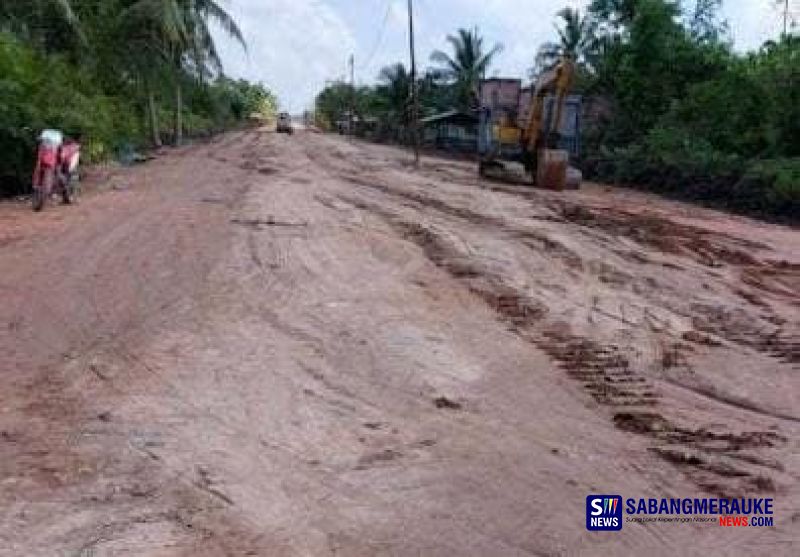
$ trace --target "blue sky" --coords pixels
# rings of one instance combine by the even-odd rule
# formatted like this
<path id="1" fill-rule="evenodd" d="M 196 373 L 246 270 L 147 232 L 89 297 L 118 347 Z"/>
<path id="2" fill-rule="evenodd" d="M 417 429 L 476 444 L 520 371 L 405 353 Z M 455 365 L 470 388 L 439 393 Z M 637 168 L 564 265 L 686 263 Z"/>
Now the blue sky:
<path id="1" fill-rule="evenodd" d="M 406 0 L 222 0 L 241 26 L 249 46 L 247 54 L 230 39 L 220 36 L 217 40 L 228 75 L 264 82 L 278 94 L 283 108 L 296 112 L 311 106 L 315 95 L 327 80 L 341 78 L 347 74 L 347 60 L 351 53 L 355 54 L 356 80 L 361 83 L 372 83 L 383 65 L 408 60 Z M 444 37 L 459 27 L 479 26 L 488 44 L 502 43 L 504 48 L 491 73 L 522 77 L 532 63 L 538 45 L 554 37 L 554 14 L 564 6 L 585 7 L 589 0 L 414 0 L 417 29 L 417 55 L 422 67 L 427 66 L 430 51 L 444 47 Z M 762 42 L 779 34 L 782 20 L 773 0 L 723 0 L 723 15 L 728 21 L 736 49 L 743 50 L 758 47 Z"/>

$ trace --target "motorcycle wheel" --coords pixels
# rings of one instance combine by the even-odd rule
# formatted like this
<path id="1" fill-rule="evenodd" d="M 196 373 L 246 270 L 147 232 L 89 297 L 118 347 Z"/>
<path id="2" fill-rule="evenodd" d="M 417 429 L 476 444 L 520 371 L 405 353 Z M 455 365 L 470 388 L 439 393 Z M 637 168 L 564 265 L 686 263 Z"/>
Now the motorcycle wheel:
<path id="1" fill-rule="evenodd" d="M 37 212 L 42 210 L 44 206 L 44 196 L 40 188 L 35 188 L 33 191 L 32 202 L 32 206 L 33 210 Z"/>
<path id="2" fill-rule="evenodd" d="M 47 198 L 52 190 L 52 187 L 54 179 L 54 173 L 53 169 L 48 169 L 43 172 L 41 182 L 39 187 L 34 187 L 33 193 L 32 204 L 33 210 L 38 212 L 44 208 Z"/>

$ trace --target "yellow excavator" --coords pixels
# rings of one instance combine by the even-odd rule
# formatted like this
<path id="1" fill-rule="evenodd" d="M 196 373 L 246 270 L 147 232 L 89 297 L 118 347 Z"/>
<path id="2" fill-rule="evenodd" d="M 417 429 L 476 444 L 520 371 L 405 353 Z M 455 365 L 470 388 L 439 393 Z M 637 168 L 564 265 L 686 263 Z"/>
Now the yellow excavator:
<path id="1" fill-rule="evenodd" d="M 504 162 L 520 162 L 537 187 L 559 190 L 579 188 L 582 177 L 579 171 L 568 166 L 570 151 L 559 147 L 565 103 L 573 85 L 575 72 L 574 62 L 568 58 L 562 58 L 554 68 L 541 74 L 531 88 L 530 101 L 526 121 L 521 126 L 518 118 L 513 118 L 508 112 L 487 107 L 481 108 L 479 135 L 479 151 L 480 155 L 479 170 L 482 176 L 494 175 L 493 170 L 505 171 Z M 577 113 L 573 130 L 577 137 Z"/>

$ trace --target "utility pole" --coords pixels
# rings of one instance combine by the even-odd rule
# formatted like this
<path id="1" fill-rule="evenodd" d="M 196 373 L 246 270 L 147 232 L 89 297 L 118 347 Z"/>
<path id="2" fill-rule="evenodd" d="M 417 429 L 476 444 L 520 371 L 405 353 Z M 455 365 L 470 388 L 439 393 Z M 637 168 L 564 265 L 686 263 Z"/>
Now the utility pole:
<path id="1" fill-rule="evenodd" d="M 414 160 L 415 166 L 418 166 L 420 157 L 419 150 L 419 108 L 417 86 L 417 81 L 416 62 L 414 40 L 413 5 L 412 0 L 408 0 L 409 32 L 410 52 L 411 74 L 411 118 L 412 140 L 414 152 Z"/>
<path id="2" fill-rule="evenodd" d="M 789 0 L 785 0 L 784 7 L 783 29 L 783 33 L 784 37 L 788 36 L 788 31 L 789 9 Z"/>
<path id="3" fill-rule="evenodd" d="M 354 73 L 354 56 L 352 53 L 349 59 L 350 71 L 351 92 L 350 99 L 350 106 L 348 128 L 349 126 L 349 134 L 351 138 L 353 137 L 355 132 L 354 127 L 354 113 L 355 109 L 356 95 Z"/>
<path id="4" fill-rule="evenodd" d="M 793 10 L 794 6 L 794 2 L 790 7 L 790 0 L 774 0 L 775 7 L 780 7 L 782 12 L 783 24 L 783 37 L 788 36 L 790 27 L 794 28 L 795 22 Z"/>

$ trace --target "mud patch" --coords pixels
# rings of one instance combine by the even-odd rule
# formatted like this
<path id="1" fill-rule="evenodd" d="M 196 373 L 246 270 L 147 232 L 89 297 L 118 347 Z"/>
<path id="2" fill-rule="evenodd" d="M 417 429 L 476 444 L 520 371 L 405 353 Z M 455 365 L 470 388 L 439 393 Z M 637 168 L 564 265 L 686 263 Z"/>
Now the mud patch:
<path id="1" fill-rule="evenodd" d="M 360 457 L 354 469 L 357 470 L 366 470 L 374 467 L 379 464 L 392 461 L 402 457 L 402 453 L 393 449 L 386 449 L 381 451 L 365 455 Z"/>
<path id="2" fill-rule="evenodd" d="M 620 412 L 613 415 L 613 421 L 616 427 L 621 430 L 639 434 L 653 434 L 673 430 L 673 425 L 659 414 L 652 412 Z"/>
<path id="3" fill-rule="evenodd" d="M 693 304 L 690 309 L 696 314 L 693 318 L 693 324 L 694 328 L 705 333 L 716 335 L 733 343 L 748 347 L 764 354 L 785 362 L 795 365 L 800 363 L 800 339 L 793 335 L 787 335 L 781 326 L 755 319 L 740 308 L 731 309 L 703 304 Z"/>
<path id="4" fill-rule="evenodd" d="M 742 274 L 742 282 L 759 290 L 782 298 L 794 305 L 800 305 L 800 264 L 794 264 L 784 261 L 778 261 L 745 269 Z"/>
<path id="5" fill-rule="evenodd" d="M 470 209 L 451 205 L 431 196 L 411 191 L 395 189 L 381 182 L 377 179 L 367 178 L 343 173 L 340 178 L 357 185 L 379 191 L 386 195 L 412 201 L 424 207 L 430 207 L 440 212 L 478 224 L 487 225 L 503 228 L 507 225 L 504 220 L 477 212 Z"/>
<path id="6" fill-rule="evenodd" d="M 614 346 L 602 346 L 588 339 L 573 335 L 557 327 L 545 330 L 538 335 L 526 337 L 558 363 L 567 373 L 569 377 L 579 382 L 595 401 L 601 404 L 611 406 L 654 406 L 659 396 L 647 380 L 636 373 L 632 368 L 628 360 Z"/>
<path id="7" fill-rule="evenodd" d="M 583 261 L 580 256 L 565 246 L 560 242 L 550 237 L 544 233 L 531 230 L 517 231 L 517 235 L 524 244 L 540 253 L 544 253 L 551 255 L 560 260 L 569 268 L 579 271 L 584 271 L 584 266 Z"/>
<path id="8" fill-rule="evenodd" d="M 440 409 L 455 410 L 462 410 L 462 404 L 449 398 L 444 396 L 441 396 L 434 399 L 433 402 L 436 408 Z"/>
<path id="9" fill-rule="evenodd" d="M 726 264 L 741 266 L 759 265 L 759 261 L 748 253 L 730 245 L 735 244 L 747 249 L 768 249 L 764 245 L 714 233 L 697 227 L 681 224 L 657 216 L 606 209 L 590 209 L 583 206 L 563 203 L 557 203 L 552 206 L 565 220 L 584 226 L 602 229 L 614 236 L 621 236 L 631 239 L 640 244 L 671 254 L 687 256 L 706 266 L 717 267 Z"/>
<path id="10" fill-rule="evenodd" d="M 392 226 L 406 239 L 414 243 L 423 249 L 428 259 L 439 267 L 446 269 L 449 274 L 457 278 L 475 278 L 483 275 L 483 271 L 475 264 L 456 250 L 449 242 L 436 233 L 421 225 L 402 221 L 397 218 L 391 217 Z"/>
<path id="11" fill-rule="evenodd" d="M 709 336 L 704 334 L 697 331 L 691 330 L 693 331 L 687 331 L 682 334 L 681 338 L 686 341 L 701 345 L 715 347 L 721 346 L 723 344 L 721 342 Z"/>
<path id="12" fill-rule="evenodd" d="M 249 219 L 237 218 L 231 219 L 231 223 L 258 230 L 268 227 L 305 227 L 309 224 L 305 222 L 294 222 L 277 220 L 272 217 L 265 218 L 253 218 Z"/>
<path id="13" fill-rule="evenodd" d="M 499 286 L 493 289 L 482 287 L 487 285 L 472 286 L 471 290 L 480 296 L 484 301 L 515 326 L 524 326 L 541 319 L 548 313 L 544 305 L 529 298 L 521 295 L 512 289 Z"/>

